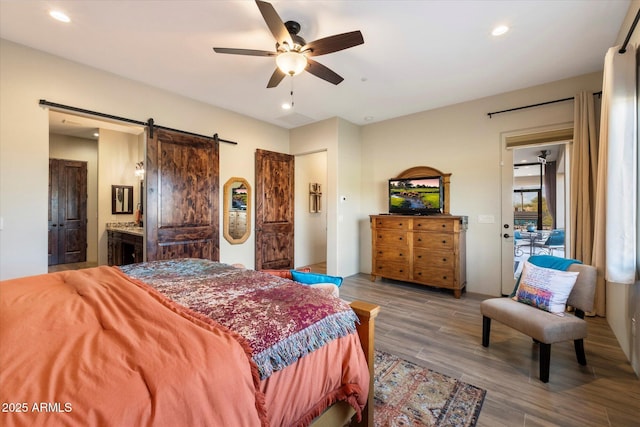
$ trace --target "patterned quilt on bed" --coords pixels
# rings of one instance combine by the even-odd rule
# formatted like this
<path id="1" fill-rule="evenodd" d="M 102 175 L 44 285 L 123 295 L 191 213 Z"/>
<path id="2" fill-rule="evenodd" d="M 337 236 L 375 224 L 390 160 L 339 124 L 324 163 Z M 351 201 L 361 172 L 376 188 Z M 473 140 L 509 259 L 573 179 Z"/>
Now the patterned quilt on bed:
<path id="1" fill-rule="evenodd" d="M 201 259 L 179 259 L 134 264 L 120 267 L 123 272 L 133 278 L 149 284 L 174 301 L 214 320 L 234 331 L 247 340 L 253 353 L 262 380 L 332 340 L 353 333 L 358 318 L 347 303 L 286 279 L 251 270 L 239 269 L 228 265 Z"/>

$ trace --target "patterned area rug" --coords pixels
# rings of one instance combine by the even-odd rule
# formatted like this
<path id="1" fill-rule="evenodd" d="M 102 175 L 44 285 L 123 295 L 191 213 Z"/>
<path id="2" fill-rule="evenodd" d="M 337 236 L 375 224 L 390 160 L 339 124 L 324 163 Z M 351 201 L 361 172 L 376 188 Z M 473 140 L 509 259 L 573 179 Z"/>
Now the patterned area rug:
<path id="1" fill-rule="evenodd" d="M 486 394 L 485 390 L 417 365 L 385 352 L 375 351 L 375 389 L 374 396 L 375 404 L 374 427 L 401 427 L 446 426 L 475 426 Z"/>

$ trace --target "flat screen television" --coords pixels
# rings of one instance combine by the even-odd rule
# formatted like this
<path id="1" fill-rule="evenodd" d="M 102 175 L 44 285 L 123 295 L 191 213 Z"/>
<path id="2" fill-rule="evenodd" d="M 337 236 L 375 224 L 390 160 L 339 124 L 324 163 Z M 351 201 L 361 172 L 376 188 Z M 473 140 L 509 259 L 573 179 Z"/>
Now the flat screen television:
<path id="1" fill-rule="evenodd" d="M 389 214 L 424 215 L 442 214 L 444 207 L 444 190 L 443 181 L 441 176 L 428 176 L 424 177 L 396 179 L 390 179 L 388 187 L 389 191 Z"/>

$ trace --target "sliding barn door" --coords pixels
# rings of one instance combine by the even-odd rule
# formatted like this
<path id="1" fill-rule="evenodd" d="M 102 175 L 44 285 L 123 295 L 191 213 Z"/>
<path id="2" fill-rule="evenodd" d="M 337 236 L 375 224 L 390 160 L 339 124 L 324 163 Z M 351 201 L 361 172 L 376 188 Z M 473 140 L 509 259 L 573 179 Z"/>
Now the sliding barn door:
<path id="1" fill-rule="evenodd" d="M 294 156 L 262 150 L 256 150 L 256 211 L 255 220 L 256 232 L 255 269 L 289 269 L 294 268 Z"/>
<path id="2" fill-rule="evenodd" d="M 147 178 L 146 234 L 147 240 L 147 261 L 189 257 L 219 260 L 219 217 L 218 202 L 219 188 L 218 175 L 219 169 L 218 144 L 212 139 L 159 129 L 147 130 L 148 137 L 146 162 Z"/>

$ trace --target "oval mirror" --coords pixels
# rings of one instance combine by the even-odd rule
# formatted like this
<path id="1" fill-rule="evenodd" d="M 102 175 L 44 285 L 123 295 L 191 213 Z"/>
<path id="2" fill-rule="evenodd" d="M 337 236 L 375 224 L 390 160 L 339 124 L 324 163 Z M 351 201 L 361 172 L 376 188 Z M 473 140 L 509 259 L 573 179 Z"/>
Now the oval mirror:
<path id="1" fill-rule="evenodd" d="M 249 183 L 244 178 L 232 177 L 225 183 L 223 191 L 223 233 L 226 240 L 232 244 L 239 244 L 245 242 L 248 238 L 250 234 L 251 224 L 250 211 L 251 213 L 251 189 Z"/>

